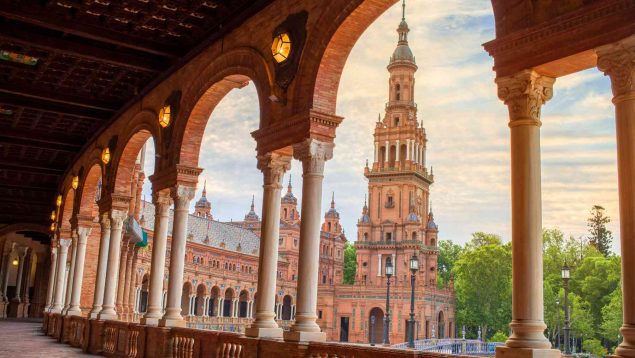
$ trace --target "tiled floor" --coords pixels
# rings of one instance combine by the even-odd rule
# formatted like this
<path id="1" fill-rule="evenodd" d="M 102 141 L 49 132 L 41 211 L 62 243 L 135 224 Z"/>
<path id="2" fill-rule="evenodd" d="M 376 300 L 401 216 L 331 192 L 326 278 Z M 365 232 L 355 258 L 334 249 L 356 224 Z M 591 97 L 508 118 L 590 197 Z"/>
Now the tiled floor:
<path id="1" fill-rule="evenodd" d="M 41 357 L 46 358 L 69 357 L 96 357 L 96 356 L 84 354 L 77 348 L 73 348 L 66 344 L 62 344 L 49 337 L 44 335 L 41 330 L 41 322 L 8 320 L 0 320 L 0 357 L 23 358 L 21 357 L 32 358 Z"/>

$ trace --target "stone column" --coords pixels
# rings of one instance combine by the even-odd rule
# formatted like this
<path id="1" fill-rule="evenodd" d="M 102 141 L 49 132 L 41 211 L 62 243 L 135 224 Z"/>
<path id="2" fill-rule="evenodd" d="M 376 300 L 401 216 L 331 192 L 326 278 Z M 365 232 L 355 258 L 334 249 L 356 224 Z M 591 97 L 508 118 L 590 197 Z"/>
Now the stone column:
<path id="1" fill-rule="evenodd" d="M 623 337 L 623 341 L 616 350 L 616 355 L 620 357 L 635 357 L 635 272 L 633 268 L 635 264 L 635 36 L 631 36 L 621 41 L 597 49 L 598 57 L 598 68 L 610 77 L 616 114 L 617 153 L 620 220 L 620 234 L 622 262 L 623 324 L 620 332 Z"/>
<path id="2" fill-rule="evenodd" d="M 100 213 L 100 224 L 101 232 L 99 252 L 96 276 L 93 302 L 93 306 L 89 316 L 92 319 L 96 319 L 101 311 L 104 297 L 104 291 L 106 278 L 108 254 L 109 254 L 110 240 L 110 220 L 108 212 Z"/>
<path id="3" fill-rule="evenodd" d="M 117 320 L 118 316 L 115 309 L 117 288 L 120 266 L 121 244 L 123 223 L 127 216 L 127 212 L 123 210 L 112 209 L 110 213 L 111 224 L 109 249 L 105 283 L 104 288 L 104 295 L 102 309 L 98 315 L 98 319 L 105 320 Z"/>
<path id="4" fill-rule="evenodd" d="M 274 320 L 275 315 L 272 310 L 275 300 L 279 235 L 281 182 L 285 172 L 290 168 L 291 157 L 273 153 L 269 153 L 263 156 L 258 157 L 258 167 L 263 173 L 264 180 L 263 191 L 262 225 L 260 245 L 258 277 L 257 285 L 258 299 L 256 307 L 255 321 L 245 331 L 246 335 L 252 337 L 282 338 L 283 331 Z"/>
<path id="5" fill-rule="evenodd" d="M 512 320 L 510 325 L 513 331 L 505 346 L 497 349 L 497 357 L 560 357 L 560 351 L 551 350 L 551 344 L 544 335 L 543 288 L 541 201 L 540 120 L 541 106 L 552 97 L 552 87 L 555 79 L 542 76 L 533 71 L 526 70 L 509 77 L 497 78 L 498 95 L 509 108 L 509 125 L 511 133 L 511 178 L 512 208 Z"/>
<path id="6" fill-rule="evenodd" d="M 134 283 L 133 271 L 132 271 L 134 251 L 135 243 L 129 242 L 127 246 L 125 247 L 128 252 L 127 253 L 125 265 L 125 274 L 123 294 L 122 303 L 122 311 L 125 319 L 128 320 L 129 318 L 129 313 L 131 313 L 129 301 L 130 295 L 131 287 Z"/>
<path id="7" fill-rule="evenodd" d="M 75 268 L 77 248 L 77 234 L 75 229 L 71 230 L 72 245 L 69 252 L 70 256 L 70 262 L 69 269 L 67 274 L 66 283 L 64 305 L 62 312 L 64 316 L 70 307 L 70 304 L 72 291 L 74 275 L 73 275 Z"/>
<path id="8" fill-rule="evenodd" d="M 127 273 L 127 267 L 129 247 L 129 243 L 127 239 L 126 240 L 122 240 L 120 252 L 118 278 L 116 297 L 116 310 L 120 318 L 123 319 L 125 314 L 123 309 L 124 295 L 125 288 L 127 279 L 126 275 Z"/>
<path id="9" fill-rule="evenodd" d="M 138 252 L 139 248 L 133 243 L 129 256 L 131 261 L 131 267 L 129 271 L 129 275 L 130 279 L 128 294 L 126 297 L 126 304 L 125 306 L 129 317 L 129 321 L 132 321 L 134 318 L 136 303 L 136 288 L 138 277 L 136 268 L 137 264 Z"/>
<path id="10" fill-rule="evenodd" d="M 47 311 L 52 307 L 54 289 L 55 273 L 57 265 L 57 255 L 58 247 L 51 247 L 50 262 L 51 267 L 49 273 L 47 292 L 46 301 L 45 311 Z"/>
<path id="11" fill-rule="evenodd" d="M 187 235 L 187 228 L 189 204 L 193 198 L 195 193 L 195 188 L 181 185 L 177 185 L 170 191 L 175 205 L 173 229 L 171 245 L 171 250 L 169 274 L 167 307 L 165 315 L 159 322 L 159 326 L 164 327 L 169 327 L 173 326 L 184 327 L 186 323 L 181 314 L 181 298 L 183 286 L 183 277 L 185 262 Z"/>
<path id="12" fill-rule="evenodd" d="M 82 313 L 80 306 L 81 295 L 86 251 L 87 239 L 92 229 L 93 228 L 80 226 L 77 230 L 77 244 L 76 259 L 73 282 L 70 306 L 67 312 L 67 315 L 81 315 Z"/>
<path id="13" fill-rule="evenodd" d="M 155 207 L 155 218 L 151 265 L 149 283 L 148 302 L 147 311 L 141 321 L 141 324 L 157 326 L 159 320 L 162 316 L 163 286 L 163 282 L 165 274 L 165 261 L 166 253 L 169 211 L 172 201 L 169 190 L 162 190 L 153 194 L 153 200 Z"/>
<path id="14" fill-rule="evenodd" d="M 66 267 L 66 263 L 68 254 L 68 250 L 72 243 L 72 240 L 68 239 L 59 239 L 59 245 L 60 243 L 59 249 L 56 276 L 56 280 L 54 297 L 53 304 L 51 308 L 51 313 L 61 313 L 63 306 L 64 287 L 64 283 Z"/>
<path id="15" fill-rule="evenodd" d="M 294 145 L 294 157 L 302 162 L 303 166 L 302 211 L 302 218 L 300 231 L 299 264 L 297 287 L 297 313 L 295 322 L 290 331 L 284 333 L 284 339 L 291 341 L 326 341 L 326 335 L 320 329 L 316 322 L 317 316 L 316 312 L 317 306 L 319 259 L 321 208 L 323 174 L 325 161 L 332 158 L 334 144 L 318 141 L 314 139 L 307 139 L 302 143 Z"/>
<path id="16" fill-rule="evenodd" d="M 22 290 L 21 290 L 23 282 L 23 276 L 25 268 L 25 264 L 28 248 L 25 247 L 17 250 L 18 252 L 19 263 L 16 278 L 16 285 L 15 294 L 12 300 L 14 302 L 21 302 L 22 298 L 21 296 Z"/>

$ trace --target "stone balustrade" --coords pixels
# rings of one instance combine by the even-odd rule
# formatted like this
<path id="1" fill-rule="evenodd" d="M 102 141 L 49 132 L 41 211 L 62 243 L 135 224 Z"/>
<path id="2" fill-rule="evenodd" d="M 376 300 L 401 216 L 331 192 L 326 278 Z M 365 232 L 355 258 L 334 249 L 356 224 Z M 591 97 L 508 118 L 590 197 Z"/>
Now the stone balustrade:
<path id="1" fill-rule="evenodd" d="M 90 320 L 84 317 L 74 316 L 69 320 L 63 320 L 60 314 L 45 313 L 43 332 L 61 341 L 60 332 L 68 332 L 67 340 L 70 345 L 81 348 L 86 352 L 113 358 L 132 358 L 155 357 L 188 358 L 216 357 L 231 358 L 261 357 L 268 358 L 272 357 L 279 358 L 291 357 L 296 358 L 322 358 L 339 357 L 372 358 L 379 356 L 386 358 L 466 358 L 471 356 L 455 355 L 444 353 L 425 352 L 376 346 L 372 347 L 366 345 L 323 342 L 287 342 L 279 340 L 266 340 L 247 337 L 239 333 L 195 329 L 191 328 L 145 326 L 131 322 Z"/>

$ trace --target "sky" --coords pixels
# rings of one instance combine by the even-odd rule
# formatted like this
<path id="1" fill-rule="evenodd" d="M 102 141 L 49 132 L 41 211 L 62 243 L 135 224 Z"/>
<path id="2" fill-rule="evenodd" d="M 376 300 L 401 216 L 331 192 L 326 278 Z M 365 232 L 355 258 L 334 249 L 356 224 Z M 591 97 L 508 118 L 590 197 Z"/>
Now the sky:
<path id="1" fill-rule="evenodd" d="M 435 182 L 431 188 L 431 199 L 440 239 L 465 244 L 475 231 L 496 233 L 506 241 L 511 239 L 509 134 L 507 109 L 497 97 L 492 60 L 480 45 L 495 38 L 493 17 L 490 0 L 409 0 L 405 17 L 410 27 L 409 42 L 419 68 L 416 74 L 415 100 L 418 104 L 418 120 L 423 121 L 428 137 L 427 162 L 434 168 Z M 610 81 L 595 68 L 557 79 L 552 100 L 543 106 L 541 135 L 543 222 L 544 228 L 558 228 L 575 237 L 587 236 L 586 220 L 593 205 L 602 205 L 612 220 L 608 227 L 614 234 L 614 250 L 619 250 L 619 230 L 614 110 L 611 100 Z M 401 18 L 401 4 L 396 4 L 370 26 L 355 45 L 344 68 L 338 94 L 337 114 L 345 118 L 338 129 L 334 158 L 325 165 L 322 206 L 324 213 L 328 209 L 333 191 L 343 227 L 350 241 L 354 240 L 367 186 L 363 173 L 365 159 L 373 159 L 373 132 L 378 113 L 382 113 L 388 94 L 386 65 L 397 43 L 396 28 Z M 199 164 L 204 170 L 198 181 L 197 201 L 205 182 L 214 218 L 221 221 L 242 220 L 255 196 L 256 211 L 260 215 L 262 204 L 262 174 L 256 169 L 255 142 L 249 134 L 258 127 L 259 112 L 255 87 L 251 84 L 244 88 L 230 92 L 215 109 L 205 130 Z M 301 202 L 301 164 L 294 159 L 290 173 L 295 194 Z M 147 160 L 146 175 L 152 172 L 153 160 Z M 146 183 L 144 193 L 150 200 L 150 184 Z M 289 177 L 287 173 L 283 195 Z"/>

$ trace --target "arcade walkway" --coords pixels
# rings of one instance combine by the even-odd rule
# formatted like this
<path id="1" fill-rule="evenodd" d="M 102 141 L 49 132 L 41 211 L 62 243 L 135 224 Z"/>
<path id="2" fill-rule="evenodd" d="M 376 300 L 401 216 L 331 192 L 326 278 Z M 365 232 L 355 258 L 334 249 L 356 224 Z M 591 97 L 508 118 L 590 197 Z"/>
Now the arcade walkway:
<path id="1" fill-rule="evenodd" d="M 41 330 L 42 325 L 40 321 L 12 321 L 0 320 L 0 357 L 23 358 L 27 358 L 44 357 L 48 358 L 65 357 L 96 357 L 92 355 L 83 354 L 79 348 L 73 348 L 66 344 L 60 344 L 51 338 L 43 334 Z"/>

